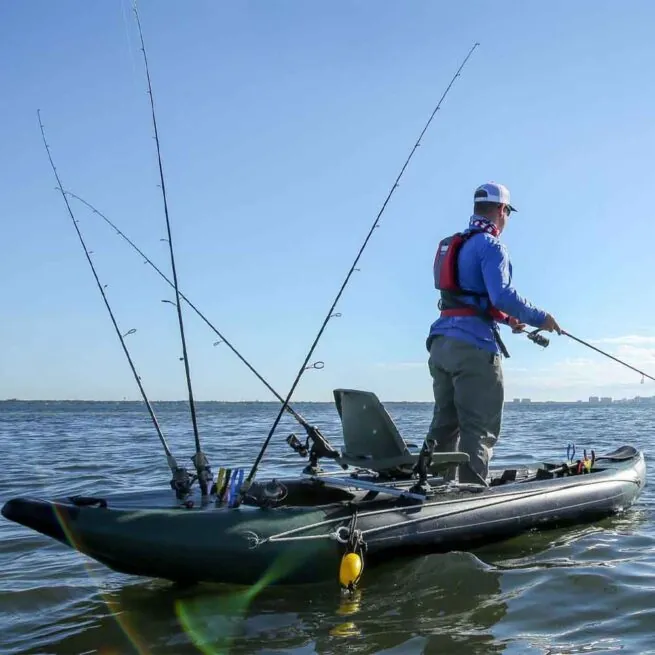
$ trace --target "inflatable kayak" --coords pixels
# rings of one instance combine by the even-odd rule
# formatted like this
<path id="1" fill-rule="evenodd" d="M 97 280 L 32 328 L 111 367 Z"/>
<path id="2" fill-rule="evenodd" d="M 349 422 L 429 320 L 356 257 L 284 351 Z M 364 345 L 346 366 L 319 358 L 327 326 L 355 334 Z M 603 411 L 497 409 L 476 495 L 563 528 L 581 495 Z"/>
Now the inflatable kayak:
<path id="1" fill-rule="evenodd" d="M 358 552 L 370 563 L 404 553 L 468 550 L 531 530 L 593 521 L 625 510 L 637 499 L 646 481 L 645 455 L 630 445 L 575 461 L 541 463 L 492 472 L 487 485 L 463 485 L 444 481 L 438 470 L 464 464 L 469 458 L 461 453 L 443 453 L 436 456 L 428 493 L 413 492 L 412 464 L 416 459 L 377 398 L 367 392 L 338 389 L 335 394 L 344 429 L 345 449 L 334 458 L 346 471 L 326 472 L 311 465 L 299 477 L 255 482 L 238 505 L 230 504 L 217 484 L 212 495 L 202 498 L 198 492 L 181 503 L 170 490 L 96 497 L 74 496 L 51 500 L 28 497 L 11 498 L 1 510 L 4 517 L 55 539 L 122 573 L 188 582 L 267 583 L 304 583 L 336 578 L 345 552 Z"/>

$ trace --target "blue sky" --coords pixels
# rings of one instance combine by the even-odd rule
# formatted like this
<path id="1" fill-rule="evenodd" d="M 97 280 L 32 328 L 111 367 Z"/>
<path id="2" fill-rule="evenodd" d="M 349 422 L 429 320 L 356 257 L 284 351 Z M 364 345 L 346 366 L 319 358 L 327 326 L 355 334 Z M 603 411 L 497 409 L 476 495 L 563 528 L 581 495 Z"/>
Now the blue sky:
<path id="1" fill-rule="evenodd" d="M 406 155 L 455 70 L 475 40 L 481 43 L 451 92 L 389 206 L 338 309 L 342 317 L 331 322 L 315 354 L 326 368 L 305 374 L 295 396 L 302 400 L 330 400 L 333 387 L 368 388 L 387 400 L 431 400 L 424 341 L 437 310 L 430 269 L 437 241 L 467 224 L 474 187 L 488 179 L 506 183 L 519 210 L 503 236 L 511 252 L 517 289 L 580 338 L 597 340 L 638 367 L 655 373 L 655 310 L 651 298 L 654 123 L 655 5 L 647 1 L 507 2 L 181 2 L 141 0 L 140 9 L 153 80 L 181 288 L 281 393 L 285 393 Z M 0 177 L 2 184 L 0 259 L 4 314 L 1 324 L 0 398 L 137 398 L 137 390 L 52 177 L 40 138 L 36 110 L 40 109 L 63 184 L 100 208 L 168 271 L 164 221 L 144 77 L 133 18 L 127 0 L 100 3 L 34 0 L 0 4 Z M 173 297 L 169 289 L 115 234 L 80 205 L 73 205 L 122 329 L 137 328 L 128 341 L 147 390 L 154 400 L 186 397 L 175 310 L 160 300 Z M 636 375 L 560 336 L 544 352 L 521 337 L 507 337 L 512 356 L 504 365 L 508 397 L 575 399 L 598 393 L 622 397 L 655 392 Z M 192 370 L 198 399 L 271 399 L 269 393 L 193 314 L 185 311 Z"/>

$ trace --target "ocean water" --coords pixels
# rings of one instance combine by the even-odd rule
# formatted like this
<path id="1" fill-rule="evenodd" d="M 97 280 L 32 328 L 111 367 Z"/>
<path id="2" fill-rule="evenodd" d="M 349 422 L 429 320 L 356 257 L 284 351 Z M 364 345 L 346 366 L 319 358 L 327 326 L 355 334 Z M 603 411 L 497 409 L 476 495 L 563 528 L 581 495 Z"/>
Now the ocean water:
<path id="1" fill-rule="evenodd" d="M 163 581 L 121 575 L 28 529 L 0 518 L 0 653 L 62 654 L 311 653 L 655 653 L 655 537 L 653 489 L 648 484 L 636 505 L 622 515 L 591 525 L 527 535 L 478 551 L 396 560 L 366 571 L 357 597 L 347 600 L 340 595 L 336 581 L 304 587 L 269 587 L 254 595 L 245 589 L 218 585 L 179 586 Z M 167 486 L 169 473 L 162 449 L 143 406 L 137 403 L 0 402 L 0 503 L 15 495 L 99 494 Z M 494 455 L 493 466 L 564 458 L 568 441 L 602 452 L 623 444 L 632 444 L 648 453 L 654 443 L 655 405 L 569 405 L 507 406 L 501 439 Z M 250 466 L 279 408 L 275 403 L 199 403 L 201 438 L 214 472 L 223 464 Z M 183 402 L 154 405 L 169 442 L 179 462 L 194 453 L 188 408 Z M 387 403 L 387 407 L 408 442 L 421 443 L 431 416 L 431 404 Z M 260 474 L 300 471 L 305 461 L 288 449 L 283 439 L 297 426 L 285 417 L 264 459 Z M 339 418 L 330 404 L 300 404 L 295 408 L 321 428 L 334 445 L 341 445 Z"/>

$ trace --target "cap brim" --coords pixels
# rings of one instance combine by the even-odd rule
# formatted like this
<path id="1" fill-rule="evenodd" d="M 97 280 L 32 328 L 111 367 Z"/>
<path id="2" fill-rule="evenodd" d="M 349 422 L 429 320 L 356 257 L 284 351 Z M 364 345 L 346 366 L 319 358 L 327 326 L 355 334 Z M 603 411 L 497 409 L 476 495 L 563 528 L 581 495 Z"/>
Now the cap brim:
<path id="1" fill-rule="evenodd" d="M 509 206 L 508 204 L 509 209 L 513 212 L 517 212 L 518 210 L 510 204 Z"/>

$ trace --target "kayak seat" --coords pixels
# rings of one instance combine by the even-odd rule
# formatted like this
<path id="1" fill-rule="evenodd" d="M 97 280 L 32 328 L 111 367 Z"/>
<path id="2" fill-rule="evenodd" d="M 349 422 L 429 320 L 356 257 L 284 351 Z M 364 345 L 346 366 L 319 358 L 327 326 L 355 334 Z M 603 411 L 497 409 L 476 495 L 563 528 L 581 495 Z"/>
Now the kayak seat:
<path id="1" fill-rule="evenodd" d="M 376 395 L 372 392 L 349 389 L 337 389 L 333 391 L 336 407 L 341 420 L 344 444 L 344 448 L 337 463 L 350 466 L 365 468 L 390 476 L 410 476 L 418 460 L 419 450 L 418 445 L 406 443 L 392 419 Z M 446 469 L 469 461 L 469 454 L 457 452 L 440 452 L 433 455 L 430 472 L 436 474 Z"/>

